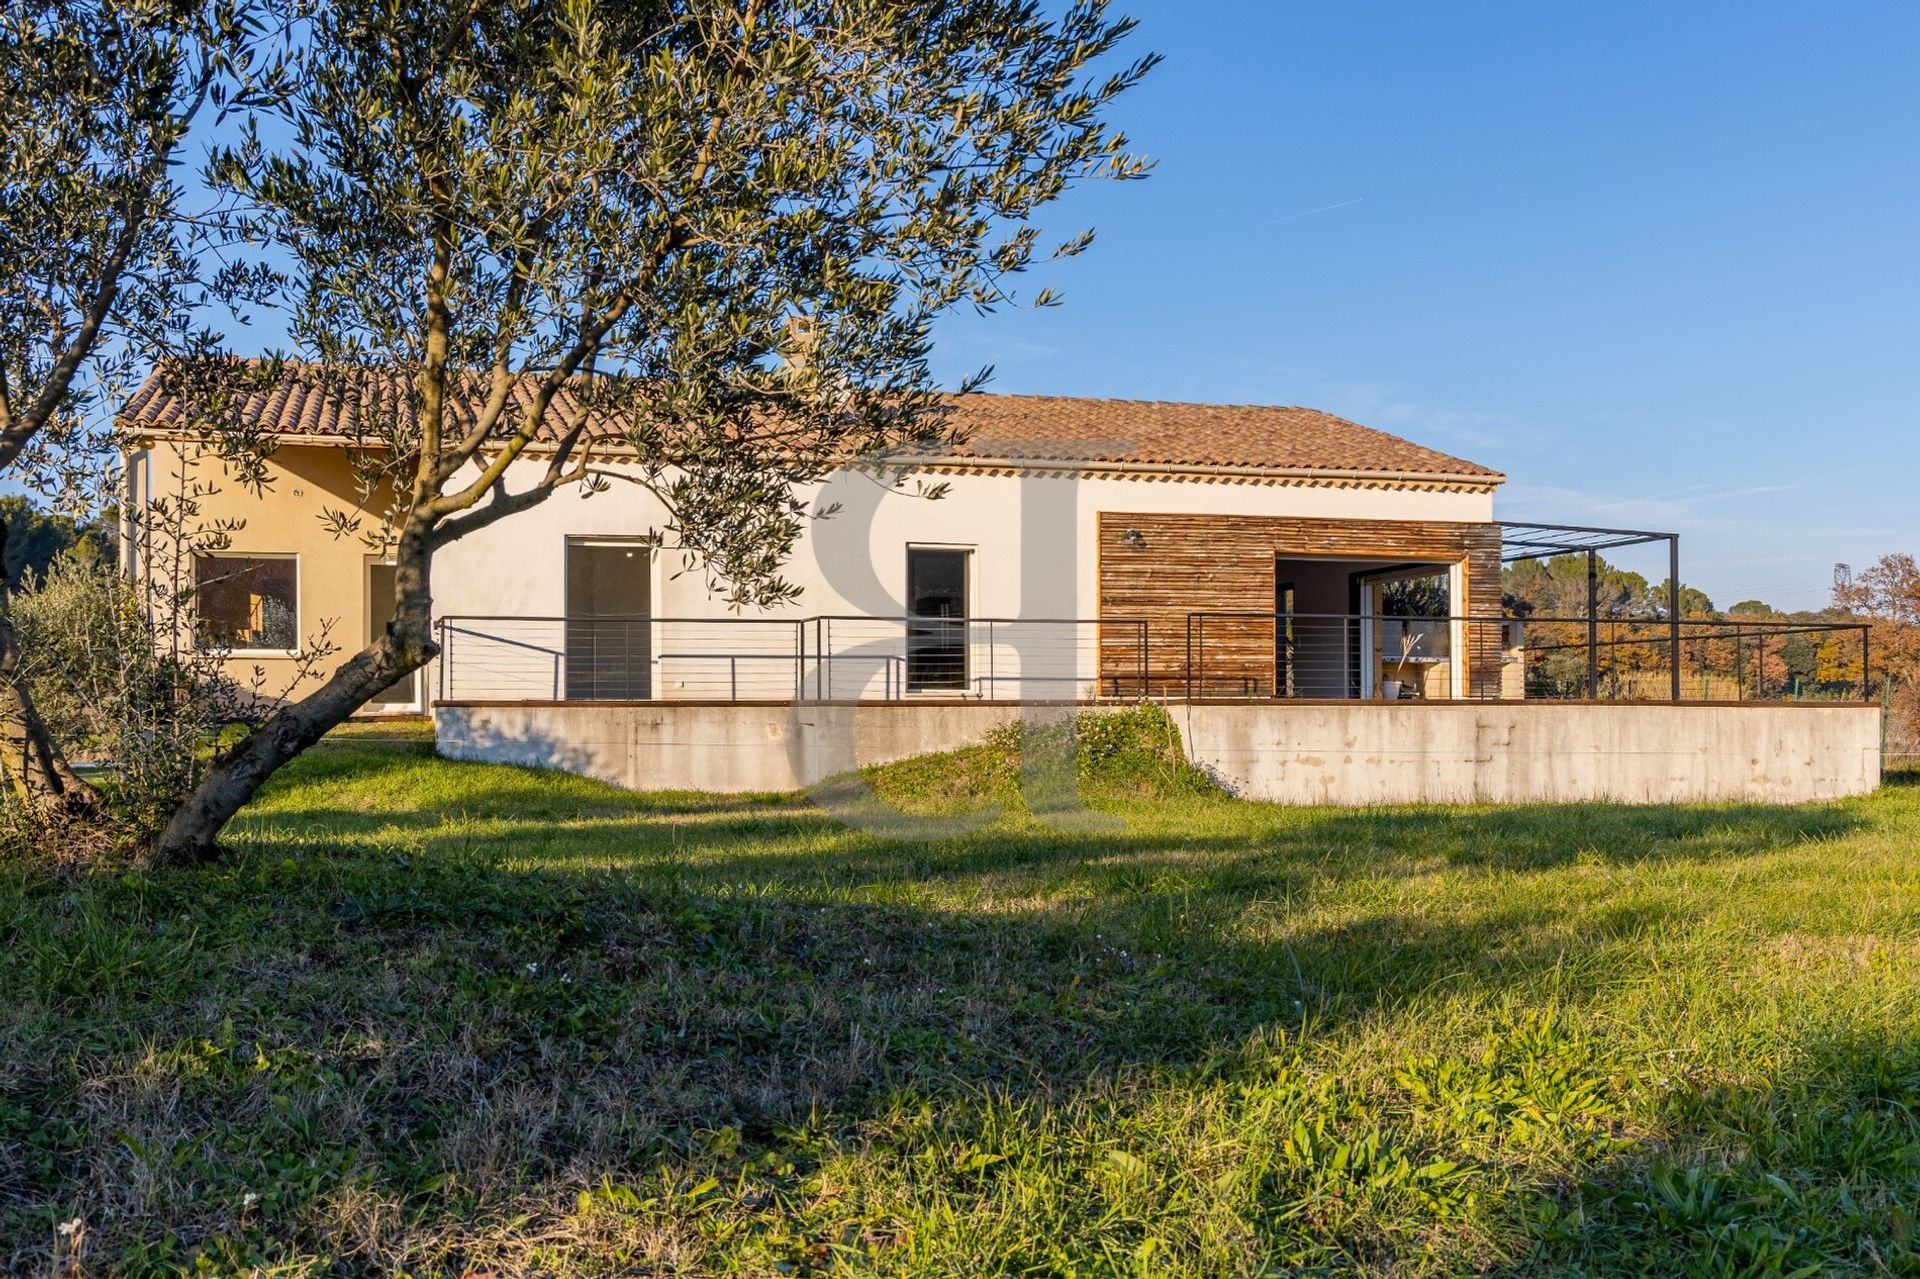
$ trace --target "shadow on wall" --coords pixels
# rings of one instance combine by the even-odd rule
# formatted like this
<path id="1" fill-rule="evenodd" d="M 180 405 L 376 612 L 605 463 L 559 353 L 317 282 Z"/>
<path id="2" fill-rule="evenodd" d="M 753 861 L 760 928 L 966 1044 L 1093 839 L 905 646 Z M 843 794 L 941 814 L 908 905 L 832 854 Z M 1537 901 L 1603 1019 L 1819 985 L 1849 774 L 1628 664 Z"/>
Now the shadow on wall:
<path id="1" fill-rule="evenodd" d="M 466 714 L 452 726 L 438 726 L 435 749 L 443 758 L 457 761 L 499 764 L 513 767 L 569 773 L 615 785 L 626 783 L 625 771 L 571 734 L 567 736 L 527 726 L 507 731 L 485 715 Z"/>

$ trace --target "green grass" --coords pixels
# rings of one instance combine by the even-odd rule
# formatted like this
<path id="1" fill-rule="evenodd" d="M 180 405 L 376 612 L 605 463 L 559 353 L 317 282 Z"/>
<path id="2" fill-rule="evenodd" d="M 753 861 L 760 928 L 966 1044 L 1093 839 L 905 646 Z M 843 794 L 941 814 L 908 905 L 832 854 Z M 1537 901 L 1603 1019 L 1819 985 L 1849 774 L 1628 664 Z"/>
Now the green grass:
<path id="1" fill-rule="evenodd" d="M 378 728 L 332 741 L 298 764 L 245 815 L 225 863 L 191 871 L 125 871 L 74 881 L 0 870 L 0 1270 L 50 1274 L 79 1240 L 76 1274 L 534 1274 L 1239 1275 L 1287 1273 L 1729 1275 L 1920 1274 L 1920 785 L 1818 807 L 1290 810 L 1221 799 L 1142 739 L 1105 738 L 1086 790 L 1125 829 L 1058 832 L 1011 803 L 1009 744 L 878 771 L 881 793 L 935 811 L 999 800 L 1009 812 L 989 828 L 928 843 L 891 843 L 842 828 L 796 798 L 626 794 L 576 778 L 438 761 L 417 732 Z"/>

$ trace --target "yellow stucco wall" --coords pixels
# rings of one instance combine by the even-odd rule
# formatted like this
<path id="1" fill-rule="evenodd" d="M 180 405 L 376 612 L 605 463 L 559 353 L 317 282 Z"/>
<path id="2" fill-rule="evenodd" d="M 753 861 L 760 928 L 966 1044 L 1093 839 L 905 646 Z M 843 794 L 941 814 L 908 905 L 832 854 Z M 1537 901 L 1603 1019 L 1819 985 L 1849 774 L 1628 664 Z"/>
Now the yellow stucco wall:
<path id="1" fill-rule="evenodd" d="M 349 455 L 339 447 L 282 445 L 267 463 L 271 482 L 262 495 L 240 484 L 225 463 L 190 444 L 156 441 L 129 458 L 135 510 L 149 509 L 154 501 L 176 502 L 184 489 L 198 509 L 190 523 L 207 529 L 228 518 L 242 521 L 221 554 L 294 555 L 297 559 L 297 633 L 306 652 L 328 642 L 337 650 L 314 668 L 322 678 L 368 642 L 368 566 L 378 561 L 358 534 L 339 535 L 322 517 L 325 509 L 360 511 L 361 500 Z M 293 656 L 252 654 L 232 657 L 226 664 L 230 677 L 250 685 L 256 666 L 264 673 L 260 691 L 274 697 L 285 695 L 300 663 Z M 150 528 L 134 529 L 143 556 L 138 569 L 164 579 L 174 571 L 168 537 Z M 363 531 L 378 528 L 377 515 L 362 516 Z M 192 565 L 181 566 L 190 582 Z"/>

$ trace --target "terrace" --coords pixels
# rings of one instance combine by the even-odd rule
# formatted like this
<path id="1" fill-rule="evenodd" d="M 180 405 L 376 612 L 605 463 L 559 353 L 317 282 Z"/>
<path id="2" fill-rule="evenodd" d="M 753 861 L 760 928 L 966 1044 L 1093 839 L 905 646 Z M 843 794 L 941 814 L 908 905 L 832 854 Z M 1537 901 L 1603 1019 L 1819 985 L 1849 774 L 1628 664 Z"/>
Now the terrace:
<path id="1" fill-rule="evenodd" d="M 1359 606 L 1347 612 L 1301 611 L 1291 581 L 1279 582 L 1271 610 L 1198 609 L 1167 616 L 972 617 L 945 605 L 942 614 L 666 617 L 635 613 L 552 616 L 451 616 L 441 619 L 436 694 L 441 703 L 765 703 L 1210 701 L 1547 701 L 1708 703 L 1865 700 L 1871 651 L 1867 626 L 1844 622 L 1621 615 L 1600 608 L 1597 568 L 1601 551 L 1665 541 L 1670 551 L 1666 599 L 1681 599 L 1677 535 L 1646 531 L 1503 522 L 1501 562 L 1584 553 L 1588 567 L 1588 608 L 1572 615 L 1459 613 L 1444 568 L 1426 564 L 1378 565 L 1331 559 L 1276 562 L 1276 575 L 1337 569 L 1349 578 Z M 1429 593 L 1398 588 L 1432 581 Z"/>
<path id="2" fill-rule="evenodd" d="M 1337 805 L 1490 802 L 1801 802 L 1869 792 L 1881 780 L 1880 710 L 1866 702 L 1867 630 L 1851 623 L 1608 614 L 1591 589 L 1585 614 L 1507 615 L 1497 588 L 1499 562 L 1584 551 L 1596 566 L 1600 549 L 1668 535 L 1508 525 L 1503 548 L 1478 524 L 1386 545 L 1377 527 L 1331 525 L 1310 554 L 1271 552 L 1257 575 L 1247 554 L 1196 564 L 1211 548 L 1138 516 L 1103 523 L 1103 540 L 1121 548 L 1098 597 L 1113 613 L 1092 617 L 969 617 L 964 589 L 943 593 L 936 607 L 898 616 L 653 616 L 640 612 L 547 616 L 449 616 L 442 620 L 434 713 L 441 751 L 457 758 L 565 769 L 633 788 L 745 793 L 807 788 L 879 763 L 969 746 L 1003 728 L 1151 699 L 1170 708 L 1188 759 L 1236 795 L 1282 802 Z M 1253 590 L 1272 591 L 1274 608 L 1241 611 L 1193 606 Z M 1471 537 L 1469 558 L 1447 563 L 1435 551 Z M 1161 558 L 1124 558 L 1137 533 Z M 1356 605 L 1344 613 L 1310 607 L 1338 594 Z M 1681 598 L 1675 572 L 1663 599 Z M 1258 528 L 1237 549 L 1262 545 Z"/>

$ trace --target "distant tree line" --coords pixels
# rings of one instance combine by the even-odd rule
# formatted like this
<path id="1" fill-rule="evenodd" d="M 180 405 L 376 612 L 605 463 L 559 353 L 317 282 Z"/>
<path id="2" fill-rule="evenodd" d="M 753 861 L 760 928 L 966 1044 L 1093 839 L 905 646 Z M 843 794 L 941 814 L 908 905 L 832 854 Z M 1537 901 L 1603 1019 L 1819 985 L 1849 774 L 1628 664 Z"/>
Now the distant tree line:
<path id="1" fill-rule="evenodd" d="M 1683 690 L 1688 697 L 1833 696 L 1858 692 L 1864 681 L 1875 693 L 1888 672 L 1912 669 L 1874 659 L 1872 672 L 1863 672 L 1861 649 L 1855 634 L 1781 633 L 1788 625 L 1873 620 L 1886 592 L 1838 592 L 1828 607 L 1784 612 L 1760 600 L 1745 600 L 1723 610 L 1704 592 L 1682 585 L 1678 617 L 1684 623 L 1716 623 L 1683 627 L 1681 670 Z M 1577 553 L 1513 564 L 1502 578 L 1506 613 L 1533 620 L 1527 627 L 1529 688 L 1537 695 L 1576 695 L 1587 680 L 1586 626 L 1581 621 L 1589 611 L 1587 556 Z M 1608 693 L 1658 697 L 1670 679 L 1669 586 L 1597 558 L 1594 614 L 1601 619 L 1601 680 Z M 1899 649 L 1880 648 L 1883 627 L 1876 624 L 1875 647 L 1881 656 L 1894 657 Z M 1879 582 L 1883 576 L 1871 571 L 1859 580 Z"/>
<path id="2" fill-rule="evenodd" d="M 0 521 L 8 530 L 4 568 L 7 580 L 14 584 L 44 580 L 58 555 L 72 555 L 89 560 L 112 559 L 117 536 L 115 511 L 109 509 L 88 520 L 46 510 L 25 495 L 0 496 Z"/>
<path id="3" fill-rule="evenodd" d="M 1920 763 L 1920 567 L 1912 553 L 1888 553 L 1857 575 L 1843 565 L 1836 573 L 1834 606 L 1849 616 L 1872 623 L 1873 666 L 1889 705 L 1887 746 L 1889 753 Z"/>

